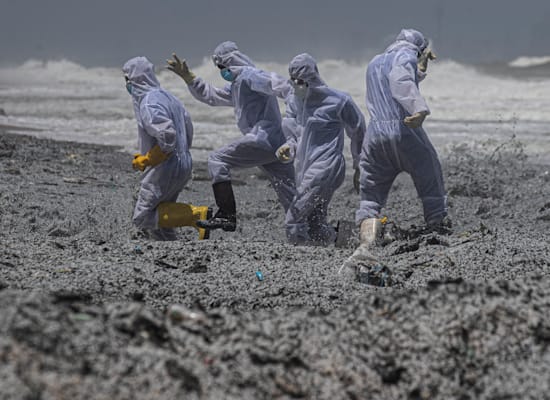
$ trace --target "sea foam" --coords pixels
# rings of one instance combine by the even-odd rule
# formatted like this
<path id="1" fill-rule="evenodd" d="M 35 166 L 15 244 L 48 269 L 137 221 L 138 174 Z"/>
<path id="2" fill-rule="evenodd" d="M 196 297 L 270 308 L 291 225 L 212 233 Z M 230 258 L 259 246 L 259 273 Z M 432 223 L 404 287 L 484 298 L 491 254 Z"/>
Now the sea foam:
<path id="1" fill-rule="evenodd" d="M 68 60 L 50 61 L 29 60 L 20 66 L 0 69 L 0 106 L 6 115 L 0 117 L 0 124 L 27 127 L 40 130 L 35 134 L 59 139 L 119 145 L 130 152 L 136 149 L 135 122 L 131 100 L 125 89 L 121 68 L 87 68 Z M 427 119 L 425 127 L 437 146 L 459 141 L 483 138 L 503 138 L 514 134 L 529 144 L 535 152 L 549 153 L 550 143 L 550 79 L 520 79 L 510 76 L 492 75 L 475 67 L 448 60 L 438 60 L 430 64 L 428 77 L 421 85 L 421 90 L 431 109 L 432 115 Z M 182 80 L 159 64 L 157 72 L 161 85 L 182 100 L 192 117 L 195 129 L 194 158 L 206 158 L 208 151 L 229 142 L 240 135 L 235 123 L 232 109 L 223 107 L 212 108 L 196 101 L 189 93 Z M 327 84 L 350 94 L 368 118 L 365 102 L 365 73 L 367 62 L 354 63 L 338 60 L 319 60 L 319 70 Z M 218 86 L 226 85 L 210 60 L 205 58 L 199 65 L 191 65 L 197 75 Z M 256 64 L 260 68 L 287 76 L 287 64 L 270 62 Z M 515 66 L 532 65 L 550 57 L 525 59 L 521 58 L 512 62 Z M 285 107 L 281 102 L 281 113 Z"/>

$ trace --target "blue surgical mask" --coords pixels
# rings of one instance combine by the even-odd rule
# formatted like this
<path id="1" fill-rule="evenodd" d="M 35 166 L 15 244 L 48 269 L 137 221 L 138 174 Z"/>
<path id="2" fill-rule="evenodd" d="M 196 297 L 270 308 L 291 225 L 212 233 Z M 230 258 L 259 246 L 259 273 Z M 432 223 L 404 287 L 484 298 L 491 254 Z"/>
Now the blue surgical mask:
<path id="1" fill-rule="evenodd" d="M 225 68 L 219 71 L 223 79 L 227 81 L 232 82 L 235 78 L 235 77 L 229 68 Z"/>
<path id="2" fill-rule="evenodd" d="M 127 83 L 126 81 L 126 89 L 131 96 L 132 94 L 132 92 L 133 88 L 132 83 L 128 81 Z"/>

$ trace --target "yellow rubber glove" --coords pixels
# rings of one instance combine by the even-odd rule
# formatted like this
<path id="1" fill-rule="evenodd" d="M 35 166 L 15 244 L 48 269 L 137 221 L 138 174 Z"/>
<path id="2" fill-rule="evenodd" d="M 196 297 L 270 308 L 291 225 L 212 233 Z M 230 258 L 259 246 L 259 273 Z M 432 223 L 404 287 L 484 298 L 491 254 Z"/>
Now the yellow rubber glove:
<path id="1" fill-rule="evenodd" d="M 358 166 L 355 170 L 353 178 L 354 190 L 355 188 L 356 193 L 359 193 L 360 191 L 360 169 Z"/>
<path id="2" fill-rule="evenodd" d="M 175 53 L 172 54 L 173 60 L 166 60 L 168 64 L 167 68 L 175 73 L 183 79 L 187 84 L 191 84 L 196 77 L 197 76 L 190 71 L 185 59 L 181 60 L 178 57 Z"/>
<path id="3" fill-rule="evenodd" d="M 404 123 L 407 127 L 412 128 L 417 128 L 421 126 L 424 120 L 428 114 L 426 111 L 422 111 L 414 114 L 410 116 L 404 118 Z"/>
<path id="4" fill-rule="evenodd" d="M 295 148 L 290 145 L 285 143 L 278 148 L 275 154 L 278 160 L 284 164 L 290 163 L 294 161 L 295 154 Z"/>
<path id="5" fill-rule="evenodd" d="M 425 73 L 427 71 L 428 63 L 429 60 L 434 60 L 437 58 L 436 56 L 431 49 L 427 48 L 422 52 L 418 60 L 418 68 L 420 71 Z"/>
<path id="6" fill-rule="evenodd" d="M 286 144 L 281 146 L 277 149 L 276 156 L 280 161 L 285 162 L 286 162 L 290 161 L 291 157 L 290 150 L 290 146 Z"/>
<path id="7" fill-rule="evenodd" d="M 138 154 L 134 155 L 134 158 L 132 164 L 133 169 L 137 170 L 144 171 L 147 166 L 155 166 L 166 160 L 171 155 L 163 153 L 159 146 L 160 145 L 155 145 L 151 150 L 144 155 Z"/>

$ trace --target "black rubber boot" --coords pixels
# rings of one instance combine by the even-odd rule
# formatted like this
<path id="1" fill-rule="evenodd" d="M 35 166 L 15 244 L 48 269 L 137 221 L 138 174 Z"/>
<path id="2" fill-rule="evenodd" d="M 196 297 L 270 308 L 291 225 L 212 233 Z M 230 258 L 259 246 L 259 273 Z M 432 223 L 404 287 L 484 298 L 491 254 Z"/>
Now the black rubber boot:
<path id="1" fill-rule="evenodd" d="M 343 220 L 339 220 L 337 225 L 335 228 L 336 236 L 335 243 L 335 247 L 342 248 L 348 247 L 350 243 L 350 239 L 353 235 L 353 229 L 355 225 L 353 222 Z"/>
<path id="2" fill-rule="evenodd" d="M 445 216 L 445 217 L 435 223 L 427 224 L 426 230 L 429 232 L 435 232 L 444 235 L 448 235 L 452 233 L 452 221 L 449 216 Z"/>
<path id="3" fill-rule="evenodd" d="M 225 231 L 232 232 L 236 231 L 236 205 L 233 191 L 231 181 L 226 181 L 213 184 L 213 190 L 216 203 L 219 208 L 215 215 L 211 218 L 207 220 L 198 220 L 195 224 L 201 228 L 210 230 L 217 229 L 221 229 Z"/>

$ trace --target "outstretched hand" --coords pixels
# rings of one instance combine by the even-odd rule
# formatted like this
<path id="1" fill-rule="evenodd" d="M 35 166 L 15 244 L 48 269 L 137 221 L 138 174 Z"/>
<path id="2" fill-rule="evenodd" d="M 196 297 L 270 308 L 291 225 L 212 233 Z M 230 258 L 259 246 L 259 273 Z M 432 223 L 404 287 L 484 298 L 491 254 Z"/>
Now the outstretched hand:
<path id="1" fill-rule="evenodd" d="M 178 57 L 174 52 L 172 55 L 173 59 L 166 60 L 168 65 L 167 68 L 168 69 L 175 73 L 179 76 L 188 84 L 189 84 L 195 79 L 195 75 L 190 71 L 185 59 L 181 60 Z"/>
<path id="2" fill-rule="evenodd" d="M 424 50 L 424 51 L 420 56 L 418 60 L 418 69 L 423 72 L 426 72 L 428 67 L 428 61 L 433 60 L 437 58 L 435 54 L 431 49 L 428 48 Z"/>

